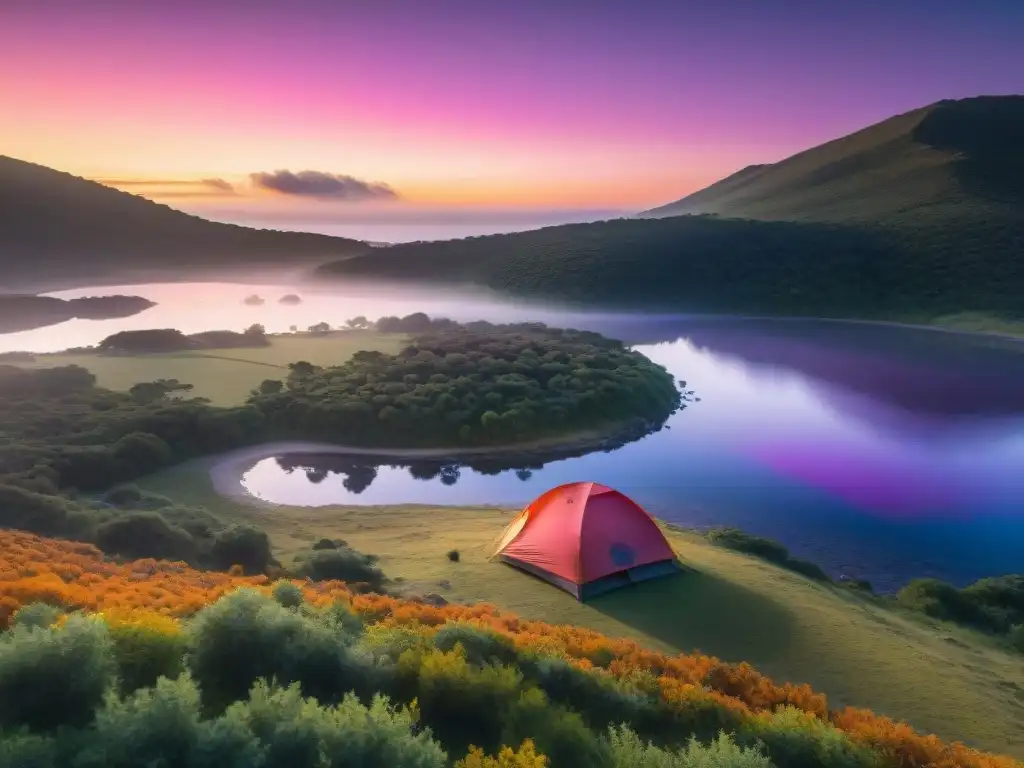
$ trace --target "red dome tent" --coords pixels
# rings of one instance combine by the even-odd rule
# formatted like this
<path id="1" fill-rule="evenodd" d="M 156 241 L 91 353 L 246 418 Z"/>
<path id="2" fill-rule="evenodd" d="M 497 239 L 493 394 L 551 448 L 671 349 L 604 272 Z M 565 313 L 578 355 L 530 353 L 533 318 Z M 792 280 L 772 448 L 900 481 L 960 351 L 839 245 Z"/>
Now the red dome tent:
<path id="1" fill-rule="evenodd" d="M 517 516 L 503 534 L 493 556 L 511 565 L 534 574 L 569 592 L 580 600 L 636 582 L 678 571 L 674 553 L 657 524 L 646 511 L 622 493 L 597 483 L 577 482 L 556 487 L 539 496 Z"/>

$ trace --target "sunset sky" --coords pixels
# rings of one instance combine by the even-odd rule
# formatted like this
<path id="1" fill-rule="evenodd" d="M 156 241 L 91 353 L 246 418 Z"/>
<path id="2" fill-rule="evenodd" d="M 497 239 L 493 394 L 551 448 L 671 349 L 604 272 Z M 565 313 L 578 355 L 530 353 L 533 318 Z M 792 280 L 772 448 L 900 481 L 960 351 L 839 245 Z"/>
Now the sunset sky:
<path id="1" fill-rule="evenodd" d="M 944 98 L 1024 91 L 1024 2 L 980 0 L 763 2 L 660 0 L 378 0 L 150 2 L 146 0 L 0 0 L 0 153 L 100 180 L 185 209 L 224 217 L 329 220 L 366 216 L 425 215 L 432 211 L 541 209 L 635 211 L 680 197 L 750 163 L 769 162 L 897 113 Z"/>

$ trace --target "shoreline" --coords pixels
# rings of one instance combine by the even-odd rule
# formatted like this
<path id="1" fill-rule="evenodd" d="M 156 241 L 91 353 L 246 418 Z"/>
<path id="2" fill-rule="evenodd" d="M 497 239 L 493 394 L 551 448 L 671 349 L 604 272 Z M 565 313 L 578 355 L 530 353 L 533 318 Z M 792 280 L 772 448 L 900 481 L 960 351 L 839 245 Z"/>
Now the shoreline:
<path id="1" fill-rule="evenodd" d="M 284 454 L 330 454 L 381 459 L 381 463 L 409 463 L 428 460 L 451 464 L 471 465 L 473 461 L 500 461 L 514 466 L 578 456 L 600 451 L 611 451 L 637 439 L 642 435 L 606 432 L 576 432 L 575 437 L 553 438 L 503 446 L 416 448 L 383 448 L 302 441 L 272 441 L 192 460 L 184 464 L 201 468 L 209 474 L 215 492 L 224 497 L 251 503 L 277 505 L 263 500 L 249 493 L 242 484 L 243 476 L 259 462 Z"/>

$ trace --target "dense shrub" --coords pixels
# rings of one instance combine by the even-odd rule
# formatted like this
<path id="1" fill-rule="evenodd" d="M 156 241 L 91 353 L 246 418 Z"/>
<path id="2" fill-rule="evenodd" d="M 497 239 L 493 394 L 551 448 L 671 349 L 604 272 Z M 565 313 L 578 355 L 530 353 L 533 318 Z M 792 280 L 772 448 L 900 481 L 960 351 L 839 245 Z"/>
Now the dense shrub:
<path id="1" fill-rule="evenodd" d="M 59 534 L 65 526 L 68 509 L 67 499 L 39 494 L 17 487 L 6 485 L 0 485 L 0 526 L 14 528 L 44 535 Z"/>
<path id="2" fill-rule="evenodd" d="M 140 688 L 153 686 L 160 677 L 175 678 L 182 672 L 185 647 L 185 637 L 179 624 L 169 618 L 145 611 L 112 611 L 104 614 L 104 620 L 108 627 L 117 666 L 117 674 L 122 692 L 131 692 Z"/>
<path id="3" fill-rule="evenodd" d="M 202 689 L 205 702 L 220 709 L 241 698 L 259 678 L 272 679 L 284 684 L 300 683 L 303 691 L 325 703 L 338 700 L 341 695 L 352 690 L 367 693 L 374 690 L 372 663 L 354 653 L 340 641 L 338 624 L 317 620 L 287 609 L 260 593 L 239 590 L 200 612 L 188 626 L 188 667 Z"/>
<path id="4" fill-rule="evenodd" d="M 217 533 L 211 549 L 211 556 L 214 566 L 225 570 L 235 565 L 240 565 L 246 573 L 264 573 L 272 563 L 272 554 L 269 539 L 265 532 L 246 526 L 233 526 Z"/>
<path id="5" fill-rule="evenodd" d="M 595 732 L 586 727 L 582 717 L 577 713 L 549 701 L 543 692 L 534 687 L 522 692 L 517 700 L 504 717 L 501 741 L 505 744 L 516 744 L 527 738 L 533 739 L 540 751 L 549 757 L 553 765 L 562 768 L 611 768 L 610 754 L 606 746 Z"/>
<path id="6" fill-rule="evenodd" d="M 148 557 L 171 560 L 194 560 L 197 550 L 196 543 L 188 532 L 170 524 L 158 512 L 144 511 L 140 512 L 124 512 L 97 527 L 95 538 L 96 544 L 106 552 L 137 558 Z"/>
<path id="7" fill-rule="evenodd" d="M 810 714 L 790 706 L 774 712 L 761 712 L 745 723 L 739 738 L 752 745 L 763 744 L 772 761 L 783 768 L 819 768 L 824 765 L 830 768 L 880 768 L 884 764 L 881 756 L 872 750 L 856 743 L 848 736 L 830 724 Z"/>
<path id="8" fill-rule="evenodd" d="M 38 628 L 43 629 L 51 627 L 64 614 L 60 608 L 43 602 L 38 602 L 23 606 L 14 613 L 11 622 L 12 626 L 27 628 Z"/>
<path id="9" fill-rule="evenodd" d="M 772 761 L 756 748 L 737 745 L 729 734 L 721 733 L 706 746 L 692 738 L 684 748 L 677 751 L 665 750 L 643 740 L 629 728 L 623 725 L 609 729 L 607 736 L 612 768 L 774 768 Z"/>
<path id="10" fill-rule="evenodd" d="M 442 626 L 434 636 L 435 647 L 444 652 L 453 651 L 458 644 L 469 663 L 481 666 L 492 663 L 503 664 L 511 664 L 517 660 L 517 654 L 514 644 L 509 636 L 481 627 L 459 622 L 452 622 Z"/>
<path id="11" fill-rule="evenodd" d="M 114 666 L 110 638 L 106 627 L 102 622 L 82 617 L 70 617 L 62 628 L 15 627 L 0 637 L 0 729 L 27 727 L 34 730 L 44 730 L 70 725 L 85 725 L 91 721 L 114 677 Z"/>
<path id="12" fill-rule="evenodd" d="M 390 768 L 445 768 L 447 756 L 426 731 L 416 732 L 413 711 L 392 707 L 383 698 L 375 698 L 368 708 L 353 697 L 346 697 L 336 706 L 322 706 L 317 701 L 303 698 L 297 687 L 279 688 L 259 681 L 248 695 L 221 715 L 204 720 L 198 688 L 187 675 L 175 680 L 162 680 L 152 689 L 142 690 L 127 698 L 109 697 L 90 730 L 66 731 L 49 738 L 20 736 L 0 742 L 0 758 L 6 758 L 5 765 L 33 768 L 139 768 L 143 766 L 175 766 L 179 768 L 222 768 L 226 766 L 291 766 L 295 768 L 348 768 L 352 766 L 386 766 Z"/>
<path id="13" fill-rule="evenodd" d="M 386 578 L 382 570 L 375 565 L 377 558 L 372 555 L 363 554 L 346 546 L 333 549 L 314 550 L 296 557 L 294 571 L 296 575 L 316 581 L 335 580 L 353 583 L 366 583 L 372 590 L 379 591 L 383 589 Z"/>
<path id="14" fill-rule="evenodd" d="M 273 587 L 272 594 L 275 601 L 284 608 L 296 608 L 302 604 L 304 599 L 301 588 L 289 581 L 282 580 L 275 583 Z"/>
<path id="15" fill-rule="evenodd" d="M 709 531 L 706 536 L 709 541 L 717 546 L 749 554 L 805 576 L 814 580 L 827 582 L 831 580 L 827 573 L 819 566 L 811 562 L 791 556 L 787 548 L 776 541 L 747 533 L 737 528 L 726 527 Z"/>
<path id="16" fill-rule="evenodd" d="M 537 752 L 533 741 L 528 739 L 516 750 L 507 746 L 502 748 L 498 755 L 493 757 L 485 755 L 483 751 L 476 747 L 471 747 L 469 754 L 455 764 L 455 768 L 548 768 L 549 764 L 547 757 Z"/>

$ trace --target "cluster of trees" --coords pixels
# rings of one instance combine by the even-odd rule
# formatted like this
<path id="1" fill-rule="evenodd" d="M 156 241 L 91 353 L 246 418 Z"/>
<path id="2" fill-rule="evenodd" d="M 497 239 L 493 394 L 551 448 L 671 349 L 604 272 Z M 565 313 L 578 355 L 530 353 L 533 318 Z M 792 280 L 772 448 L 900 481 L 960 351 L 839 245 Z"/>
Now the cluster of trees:
<path id="1" fill-rule="evenodd" d="M 778 685 L 746 665 L 733 666 L 705 656 L 665 656 L 585 630 L 522 621 L 481 606 L 435 606 L 372 595 L 319 599 L 322 594 L 301 583 L 280 581 L 226 594 L 183 621 L 162 614 L 179 608 L 164 597 L 154 601 L 162 612 L 105 608 L 101 618 L 75 614 L 62 618 L 52 605 L 26 604 L 18 610 L 0 640 L 0 752 L 15 764 L 93 765 L 82 757 L 96 754 L 96 765 L 129 766 L 159 762 L 187 766 L 238 764 L 441 766 L 477 767 L 640 768 L 727 766 L 731 768 L 900 768 L 912 765 L 1006 768 L 1012 761 L 937 739 L 864 710 L 830 710 L 824 697 L 805 686 Z M 148 592 L 161 585 L 162 571 L 155 572 Z"/>
<path id="2" fill-rule="evenodd" d="M 634 432 L 660 426 L 683 402 L 670 373 L 621 343 L 590 332 L 549 328 L 541 324 L 496 325 L 480 323 L 440 325 L 425 315 L 394 320 L 400 323 L 423 322 L 428 329 L 397 355 L 363 351 L 341 366 L 321 368 L 305 362 L 294 363 L 286 382 L 266 381 L 248 402 L 263 413 L 273 433 L 333 439 L 337 441 L 396 446 L 492 445 L 615 426 L 618 430 Z"/>
<path id="3" fill-rule="evenodd" d="M 778 314 L 909 319 L 922 319 L 971 309 L 1008 317 L 1024 317 L 1024 266 L 1018 256 L 1024 236 L 1024 217 L 1017 215 L 965 221 L 952 218 L 878 226 L 716 218 L 708 216 L 678 216 L 654 220 L 628 219 L 544 228 L 535 231 L 440 242 L 399 245 L 322 267 L 326 275 L 449 283 L 472 283 L 519 295 L 635 308 L 755 314 Z"/>
<path id="4" fill-rule="evenodd" d="M 1024 654 L 1024 574 L 1011 574 L 1003 576 L 984 578 L 962 588 L 934 579 L 917 579 L 910 582 L 897 593 L 896 601 L 900 606 L 943 621 L 948 621 L 1003 637 Z"/>
<path id="5" fill-rule="evenodd" d="M 176 329 L 151 329 L 123 331 L 111 335 L 102 340 L 97 347 L 100 352 L 110 354 L 135 354 L 158 353 L 198 350 L 262 347 L 269 345 L 264 325 L 254 323 L 241 333 L 227 330 L 208 331 L 187 335 Z"/>

